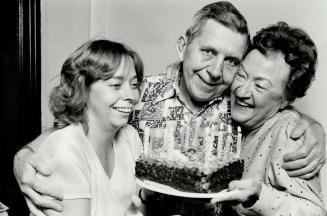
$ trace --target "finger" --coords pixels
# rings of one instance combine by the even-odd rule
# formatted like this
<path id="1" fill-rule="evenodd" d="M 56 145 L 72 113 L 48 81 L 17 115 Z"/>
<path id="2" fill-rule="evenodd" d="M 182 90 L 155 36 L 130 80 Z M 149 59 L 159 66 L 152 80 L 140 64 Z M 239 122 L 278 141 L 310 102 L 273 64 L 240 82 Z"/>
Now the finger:
<path id="1" fill-rule="evenodd" d="M 48 198 L 50 197 L 43 196 L 37 193 L 30 188 L 26 188 L 25 193 L 33 204 L 43 208 L 51 209 L 55 211 L 60 212 L 62 211 L 62 207 L 61 203 L 56 200 L 52 199 Z"/>
<path id="2" fill-rule="evenodd" d="M 306 157 L 310 154 L 312 150 L 312 146 L 310 145 L 302 145 L 300 148 L 293 152 L 286 154 L 285 154 L 283 158 L 284 162 L 289 162 L 298 160 L 302 159 Z"/>
<path id="3" fill-rule="evenodd" d="M 295 140 L 299 139 L 303 134 L 304 136 L 305 131 L 306 131 L 310 124 L 310 122 L 304 119 L 301 119 L 297 124 L 295 128 L 292 130 L 291 135 L 291 139 Z"/>
<path id="4" fill-rule="evenodd" d="M 43 212 L 34 205 L 29 199 L 25 198 L 27 205 L 31 214 L 31 215 L 40 216 L 46 216 Z"/>
<path id="5" fill-rule="evenodd" d="M 137 213 L 140 209 L 141 205 L 141 201 L 140 198 L 134 195 L 133 197 L 132 195 L 131 201 L 132 203 L 131 208 L 132 206 L 131 210 L 132 212 Z"/>
<path id="6" fill-rule="evenodd" d="M 213 204 L 219 202 L 230 201 L 234 200 L 238 200 L 240 196 L 240 190 L 238 189 L 234 189 L 236 190 L 228 191 L 224 191 L 217 194 L 218 195 L 213 198 L 213 200 L 212 198 L 210 202 Z"/>
<path id="7" fill-rule="evenodd" d="M 41 174 L 45 176 L 47 176 L 51 175 L 51 170 L 41 156 L 40 157 L 37 153 L 33 155 L 29 162 L 30 165 Z"/>
<path id="8" fill-rule="evenodd" d="M 57 189 L 51 186 L 46 184 L 43 181 L 42 183 L 38 181 L 34 184 L 33 189 L 40 194 L 45 195 L 43 196 L 48 196 L 61 201 L 62 199 L 63 201 L 63 195 L 60 190 Z"/>
<path id="9" fill-rule="evenodd" d="M 319 172 L 323 165 L 321 164 L 319 164 L 317 168 L 317 169 L 314 170 L 314 171 L 301 176 L 299 176 L 297 177 L 305 180 L 309 180 L 316 176 L 318 172 Z"/>
<path id="10" fill-rule="evenodd" d="M 243 189 L 247 190 L 252 187 L 253 182 L 251 181 L 254 179 L 244 179 L 240 180 L 234 180 L 229 183 L 228 187 L 230 191 L 237 190 L 235 189 L 243 190 Z"/>
<path id="11" fill-rule="evenodd" d="M 291 177 L 297 177 L 311 173 L 315 171 L 319 164 L 319 161 L 317 160 L 312 161 L 310 164 L 309 164 L 306 166 L 305 167 L 293 170 L 287 170 L 287 174 Z"/>
<path id="12" fill-rule="evenodd" d="M 304 168 L 310 164 L 309 160 L 306 158 L 302 158 L 304 159 L 300 159 L 295 161 L 291 161 L 283 164 L 282 167 L 282 168 L 288 172 L 291 171 L 299 170 Z"/>

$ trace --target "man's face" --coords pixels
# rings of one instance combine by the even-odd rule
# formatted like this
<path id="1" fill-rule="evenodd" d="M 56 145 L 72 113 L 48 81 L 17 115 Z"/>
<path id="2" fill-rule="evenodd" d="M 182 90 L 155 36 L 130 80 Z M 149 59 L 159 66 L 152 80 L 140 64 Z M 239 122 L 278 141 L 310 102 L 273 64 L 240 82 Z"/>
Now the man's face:
<path id="1" fill-rule="evenodd" d="M 269 52 L 265 56 L 257 50 L 252 50 L 245 58 L 239 70 L 236 75 L 231 88 L 231 104 L 232 118 L 244 127 L 251 130 L 259 127 L 276 114 L 279 109 L 287 105 L 287 101 L 284 96 L 284 89 L 290 73 L 290 66 L 284 61 L 285 55 L 279 52 Z"/>
<path id="2" fill-rule="evenodd" d="M 236 72 L 241 61 L 247 45 L 247 35 L 238 33 L 213 20 L 208 20 L 202 28 L 201 32 L 188 43 L 187 41 L 181 52 L 183 64 L 183 82 L 187 92 L 192 100 L 199 102 L 206 102 L 218 97 L 222 96 L 225 90 L 230 87 Z"/>

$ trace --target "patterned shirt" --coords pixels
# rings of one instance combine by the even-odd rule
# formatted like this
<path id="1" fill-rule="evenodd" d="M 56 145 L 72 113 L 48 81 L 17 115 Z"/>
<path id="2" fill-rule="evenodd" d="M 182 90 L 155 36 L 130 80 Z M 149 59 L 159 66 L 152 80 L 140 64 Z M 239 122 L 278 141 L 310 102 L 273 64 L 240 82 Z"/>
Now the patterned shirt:
<path id="1" fill-rule="evenodd" d="M 205 130 L 209 128 L 214 128 L 217 130 L 230 131 L 233 135 L 233 142 L 236 143 L 237 139 L 237 130 L 236 125 L 231 121 L 230 104 L 229 96 L 221 96 L 210 101 L 197 112 L 193 113 L 183 101 L 181 100 L 179 90 L 180 75 L 179 70 L 180 67 L 177 63 L 168 67 L 165 74 L 153 76 L 145 77 L 142 87 L 140 102 L 136 105 L 133 117 L 130 122 L 138 131 L 144 144 L 150 140 L 155 141 L 149 145 L 154 147 L 161 146 L 165 139 L 164 135 L 167 134 L 167 127 L 172 133 L 175 138 L 174 143 L 178 146 L 187 145 L 195 151 L 202 145 L 205 135 Z M 149 139 L 145 141 L 145 134 L 148 130 Z M 215 136 L 214 145 L 217 145 L 218 140 Z"/>
<path id="2" fill-rule="evenodd" d="M 185 103 L 181 100 L 179 91 L 180 75 L 180 64 L 175 64 L 168 67 L 165 73 L 160 75 L 145 77 L 142 87 L 140 100 L 135 109 L 134 114 L 130 122 L 138 131 L 144 145 L 150 140 L 154 141 L 148 146 L 153 146 L 153 149 L 163 145 L 168 128 L 171 133 L 167 133 L 175 137 L 174 145 L 188 145 L 194 148 L 195 153 L 201 145 L 205 135 L 205 128 L 216 128 L 217 130 L 230 131 L 231 135 L 234 144 L 241 138 L 236 134 L 238 133 L 236 124 L 231 120 L 230 103 L 229 96 L 224 95 L 210 101 L 197 112 L 193 113 Z M 183 215 L 192 215 L 203 216 L 212 215 L 219 210 L 212 205 L 208 204 L 191 199 L 160 195 L 161 202 L 158 206 L 148 206 L 147 215 L 164 215 L 169 215 L 183 213 Z M 214 147 L 217 147 L 218 140 L 215 136 L 214 143 Z M 150 213 L 152 207 L 154 208 L 154 214 Z M 157 208 L 163 206 L 160 211 Z"/>

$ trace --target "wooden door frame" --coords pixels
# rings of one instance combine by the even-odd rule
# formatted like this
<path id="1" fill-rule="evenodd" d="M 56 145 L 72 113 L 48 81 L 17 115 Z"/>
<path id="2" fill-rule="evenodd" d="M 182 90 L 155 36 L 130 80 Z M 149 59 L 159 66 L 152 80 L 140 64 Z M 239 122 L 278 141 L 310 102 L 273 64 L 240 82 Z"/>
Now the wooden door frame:
<path id="1" fill-rule="evenodd" d="M 23 123 L 20 128 L 21 140 L 21 144 L 23 145 L 30 141 L 41 132 L 41 23 L 40 0 L 18 0 L 18 36 L 19 74 L 19 113 Z"/>

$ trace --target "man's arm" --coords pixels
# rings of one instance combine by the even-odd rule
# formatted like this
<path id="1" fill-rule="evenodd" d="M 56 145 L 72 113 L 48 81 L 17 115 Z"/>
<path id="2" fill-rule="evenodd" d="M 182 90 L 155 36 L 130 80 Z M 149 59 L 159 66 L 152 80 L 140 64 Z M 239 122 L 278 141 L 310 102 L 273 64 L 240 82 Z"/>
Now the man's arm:
<path id="1" fill-rule="evenodd" d="M 303 136 L 304 140 L 304 144 L 300 148 L 293 152 L 284 155 L 284 163 L 282 167 L 285 169 L 290 177 L 296 177 L 304 179 L 309 179 L 315 176 L 320 170 L 323 166 L 326 161 L 325 147 L 326 139 L 325 133 L 323 128 L 321 124 L 316 121 L 308 116 L 300 113 L 301 117 L 301 120 L 293 130 L 291 136 L 292 140 L 298 140 Z"/>
<path id="2" fill-rule="evenodd" d="M 45 185 L 40 183 L 36 178 L 36 174 L 37 172 L 43 175 L 47 176 L 51 175 L 51 171 L 47 166 L 44 160 L 36 153 L 39 148 L 41 144 L 45 139 L 54 129 L 49 129 L 40 135 L 40 136 L 17 152 L 14 159 L 14 174 L 19 185 L 20 189 L 24 194 L 27 205 L 30 211 L 33 215 L 40 216 L 46 216 L 38 207 L 49 208 L 58 211 L 62 211 L 62 205 L 56 200 L 62 200 L 62 194 L 57 190 L 49 185 Z M 48 195 L 49 196 L 55 199 L 51 199 L 47 198 Z"/>

